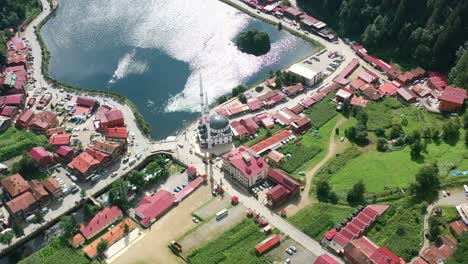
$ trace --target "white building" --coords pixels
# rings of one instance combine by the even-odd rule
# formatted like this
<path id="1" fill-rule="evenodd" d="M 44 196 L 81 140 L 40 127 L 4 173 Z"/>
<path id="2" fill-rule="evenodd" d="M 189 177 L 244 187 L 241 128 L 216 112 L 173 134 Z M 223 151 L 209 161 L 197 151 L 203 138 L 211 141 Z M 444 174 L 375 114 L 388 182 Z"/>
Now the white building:
<path id="1" fill-rule="evenodd" d="M 252 150 L 246 147 L 242 146 L 241 147 L 234 149 L 227 153 L 223 155 L 223 169 L 226 177 L 236 180 L 244 186 L 249 188 L 253 186 L 262 180 L 266 178 L 269 168 L 268 164 L 266 163 L 264 159 Z"/>
<path id="2" fill-rule="evenodd" d="M 306 86 L 312 87 L 314 85 L 321 80 L 321 72 L 317 72 L 309 68 L 305 65 L 301 63 L 298 63 L 293 65 L 287 70 L 290 72 L 305 78 L 306 80 Z"/>
<path id="3" fill-rule="evenodd" d="M 210 149 L 217 145 L 224 144 L 228 144 L 232 143 L 233 135 L 229 123 L 230 123 L 228 118 L 222 115 L 216 114 L 208 118 L 209 112 L 209 108 L 207 96 L 204 93 L 201 76 L 200 77 L 200 90 L 201 112 L 201 118 L 200 123 L 198 127 L 198 137 L 199 143 L 202 148 L 206 148 Z"/>
<path id="4" fill-rule="evenodd" d="M 465 204 L 461 204 L 457 206 L 456 207 L 456 208 L 463 222 L 467 225 L 468 225 L 468 203 L 463 203 Z"/>

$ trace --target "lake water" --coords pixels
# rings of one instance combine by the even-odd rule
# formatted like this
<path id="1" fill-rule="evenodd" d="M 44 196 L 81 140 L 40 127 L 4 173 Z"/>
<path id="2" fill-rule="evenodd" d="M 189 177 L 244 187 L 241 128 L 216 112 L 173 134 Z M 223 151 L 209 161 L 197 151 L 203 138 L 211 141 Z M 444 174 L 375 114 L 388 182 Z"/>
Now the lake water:
<path id="1" fill-rule="evenodd" d="M 57 14 L 41 30 L 51 54 L 49 69 L 52 78 L 81 87 L 113 91 L 126 95 L 135 103 L 152 128 L 152 136 L 157 139 L 172 135 L 183 126 L 183 120 L 192 121 L 197 115 L 199 101 L 198 72 L 201 72 L 205 89 L 211 103 L 219 96 L 227 93 L 238 84 L 253 84 L 266 78 L 269 71 L 283 68 L 314 52 L 314 46 L 284 31 L 278 31 L 275 27 L 252 18 L 217 0 L 61 0 Z M 252 28 L 268 32 L 273 46 L 269 53 L 258 57 L 242 53 L 237 49 L 233 41 L 240 32 Z"/>

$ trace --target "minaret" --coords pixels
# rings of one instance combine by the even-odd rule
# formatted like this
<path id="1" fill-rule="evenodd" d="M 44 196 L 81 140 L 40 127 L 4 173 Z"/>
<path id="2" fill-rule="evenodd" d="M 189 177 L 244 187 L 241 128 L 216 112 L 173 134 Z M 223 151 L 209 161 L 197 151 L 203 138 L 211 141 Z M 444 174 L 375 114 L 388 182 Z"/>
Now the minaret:
<path id="1" fill-rule="evenodd" d="M 206 90 L 204 94 L 205 96 L 205 114 L 208 118 L 209 116 L 210 109 L 209 111 L 209 109 L 208 96 L 206 92 Z"/>
<path id="2" fill-rule="evenodd" d="M 206 119 L 205 118 L 205 114 L 204 97 L 204 92 L 203 88 L 202 81 L 201 73 L 199 73 L 199 81 L 200 95 L 201 113 L 201 117 L 202 123 L 205 123 Z"/>

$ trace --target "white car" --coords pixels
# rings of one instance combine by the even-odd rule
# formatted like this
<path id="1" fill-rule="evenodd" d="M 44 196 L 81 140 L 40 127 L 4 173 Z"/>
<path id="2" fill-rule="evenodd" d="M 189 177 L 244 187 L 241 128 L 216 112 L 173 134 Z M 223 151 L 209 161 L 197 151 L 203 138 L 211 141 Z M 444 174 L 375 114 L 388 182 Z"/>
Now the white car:
<path id="1" fill-rule="evenodd" d="M 136 155 L 136 159 L 138 160 L 143 156 L 141 155 L 143 154 L 139 153 L 137 154 Z"/>

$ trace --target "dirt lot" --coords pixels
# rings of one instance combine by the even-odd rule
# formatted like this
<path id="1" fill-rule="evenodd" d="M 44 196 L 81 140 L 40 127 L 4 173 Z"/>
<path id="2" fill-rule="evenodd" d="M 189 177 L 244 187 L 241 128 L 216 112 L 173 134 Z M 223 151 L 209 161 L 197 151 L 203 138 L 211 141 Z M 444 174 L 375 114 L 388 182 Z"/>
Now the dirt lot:
<path id="1" fill-rule="evenodd" d="M 207 222 L 201 222 L 203 224 L 180 240 L 179 241 L 183 248 L 183 254 L 186 256 L 190 254 L 193 250 L 199 247 L 222 234 L 224 232 L 230 229 L 242 221 L 245 217 L 246 208 L 242 205 L 238 205 L 227 210 L 229 215 L 219 221 L 217 221 L 214 216 Z M 213 199 L 214 202 L 210 202 L 209 205 L 214 207 L 219 204 L 224 204 L 224 201 L 217 199 Z"/>
<path id="2" fill-rule="evenodd" d="M 140 263 L 181 263 L 181 260 L 174 255 L 167 246 L 171 241 L 193 229 L 198 224 L 192 223 L 192 212 L 204 204 L 212 198 L 211 192 L 209 186 L 202 185 L 199 189 L 175 208 L 169 212 L 159 220 L 149 229 L 144 232 L 148 232 L 145 237 L 131 247 L 117 259 L 113 263 L 131 264 Z"/>
<path id="3" fill-rule="evenodd" d="M 196 216 L 204 220 L 208 220 L 221 210 L 230 206 L 230 198 L 226 196 L 222 197 L 223 196 L 218 196 L 218 197 L 211 200 L 193 212 Z"/>

